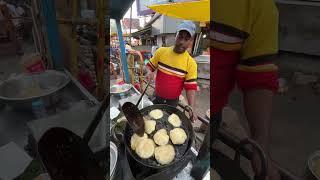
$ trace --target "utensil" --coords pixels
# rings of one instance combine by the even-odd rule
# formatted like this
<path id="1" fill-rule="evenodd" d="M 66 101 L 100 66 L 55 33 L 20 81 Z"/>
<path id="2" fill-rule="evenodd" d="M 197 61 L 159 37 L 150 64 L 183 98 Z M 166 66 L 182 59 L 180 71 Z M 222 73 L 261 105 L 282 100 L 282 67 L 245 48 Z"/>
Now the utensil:
<path id="1" fill-rule="evenodd" d="M 88 145 L 88 143 L 103 116 L 105 111 L 109 105 L 109 101 L 110 95 L 107 95 L 104 99 L 95 116 L 93 120 L 90 124 L 82 138 L 70 131 L 64 128 L 55 127 L 48 130 L 40 139 L 38 146 L 38 150 L 41 160 L 52 179 L 55 180 L 67 179 L 74 180 L 78 179 L 91 180 L 105 180 L 105 176 L 106 172 L 100 167 L 94 156 L 94 154 Z"/>
<path id="2" fill-rule="evenodd" d="M 148 87 L 150 83 L 151 82 L 148 82 L 146 87 L 140 97 L 136 104 L 137 108 L 144 95 L 145 94 Z"/>
<path id="3" fill-rule="evenodd" d="M 102 169 L 99 165 L 95 158 L 93 153 L 86 142 L 78 136 L 72 132 L 64 128 L 55 127 L 49 130 L 42 136 L 38 144 L 38 150 L 41 160 L 45 167 L 52 180 L 70 179 L 71 180 L 81 179 L 86 180 L 105 180 L 105 174 Z"/>
<path id="4" fill-rule="evenodd" d="M 114 85 L 110 87 L 110 94 L 120 94 L 129 92 L 129 91 L 132 87 L 132 85 L 128 84 L 124 84 L 120 85 Z"/>
<path id="5" fill-rule="evenodd" d="M 149 85 L 149 82 L 146 87 L 140 97 L 135 106 L 133 103 L 129 102 L 124 103 L 122 107 L 122 110 L 129 124 L 133 130 L 136 134 L 142 137 L 144 133 L 144 120 L 142 115 L 139 109 L 138 110 L 138 106 L 146 91 Z"/>
<path id="6" fill-rule="evenodd" d="M 137 155 L 135 151 L 131 149 L 130 142 L 131 137 L 134 132 L 131 126 L 126 126 L 123 136 L 124 138 L 124 144 L 128 155 L 132 157 L 136 162 L 146 167 L 153 169 L 161 170 L 169 168 L 173 168 L 181 165 L 180 163 L 190 156 L 188 155 L 192 146 L 194 142 L 194 132 L 190 116 L 193 113 L 189 113 L 189 118 L 184 114 L 186 113 L 181 111 L 175 107 L 164 104 L 156 104 L 147 107 L 141 110 L 142 115 L 147 115 L 151 111 L 157 109 L 161 109 L 165 114 L 163 118 L 157 121 L 157 129 L 166 128 L 164 129 L 170 130 L 174 128 L 164 124 L 163 121 L 167 121 L 168 116 L 174 113 L 179 116 L 182 123 L 182 127 L 185 131 L 188 137 L 185 143 L 186 144 L 175 146 L 176 156 L 174 160 L 170 164 L 164 165 L 158 164 L 154 158 L 148 159 L 142 159 Z M 184 109 L 185 112 L 188 109 Z"/>
<path id="7" fill-rule="evenodd" d="M 56 100 L 52 101 L 54 99 L 60 99 L 62 95 L 62 90 L 70 83 L 70 78 L 64 73 L 59 71 L 51 70 L 47 70 L 44 72 L 28 74 L 20 74 L 6 80 L 0 84 L 0 99 L 3 103 L 7 104 L 15 109 L 24 110 L 31 110 L 33 101 L 40 98 L 44 100 L 46 107 L 56 103 Z"/>

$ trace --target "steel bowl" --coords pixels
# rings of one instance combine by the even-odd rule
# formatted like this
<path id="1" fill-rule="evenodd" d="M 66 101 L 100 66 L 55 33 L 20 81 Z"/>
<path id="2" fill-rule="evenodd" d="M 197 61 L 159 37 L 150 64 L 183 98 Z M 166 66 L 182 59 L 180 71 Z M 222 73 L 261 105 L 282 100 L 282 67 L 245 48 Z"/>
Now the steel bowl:
<path id="1" fill-rule="evenodd" d="M 114 85 L 110 87 L 110 92 L 111 94 L 115 94 L 117 95 L 129 92 L 129 91 L 132 87 L 132 85 L 128 84 L 124 84 L 120 85 Z"/>
<path id="2" fill-rule="evenodd" d="M 70 78 L 66 74 L 62 72 L 52 70 L 48 70 L 40 73 L 26 74 L 20 74 L 16 76 L 10 78 L 0 84 L 0 101 L 11 106 L 16 109 L 25 110 L 30 110 L 32 107 L 32 102 L 36 99 L 41 98 L 46 106 L 50 106 L 52 104 L 56 103 L 61 97 L 60 91 L 70 82 Z"/>

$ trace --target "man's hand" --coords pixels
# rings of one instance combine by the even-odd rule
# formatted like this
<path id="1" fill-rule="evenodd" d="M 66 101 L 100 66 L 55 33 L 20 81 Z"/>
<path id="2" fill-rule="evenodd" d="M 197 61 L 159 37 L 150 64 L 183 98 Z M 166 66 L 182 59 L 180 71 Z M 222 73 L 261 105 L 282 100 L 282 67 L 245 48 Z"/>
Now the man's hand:
<path id="1" fill-rule="evenodd" d="M 154 74 L 147 66 L 147 70 L 146 79 L 149 83 L 150 82 L 154 79 Z"/>
<path id="2" fill-rule="evenodd" d="M 195 123 L 198 119 L 197 113 L 193 110 L 193 116 L 192 123 Z"/>
<path id="3" fill-rule="evenodd" d="M 196 91 L 194 90 L 187 90 L 186 93 L 187 98 L 189 106 L 191 106 L 193 113 L 193 117 L 192 121 L 193 123 L 198 120 L 197 113 L 196 115 L 195 109 L 196 111 L 195 106 L 195 99 Z"/>

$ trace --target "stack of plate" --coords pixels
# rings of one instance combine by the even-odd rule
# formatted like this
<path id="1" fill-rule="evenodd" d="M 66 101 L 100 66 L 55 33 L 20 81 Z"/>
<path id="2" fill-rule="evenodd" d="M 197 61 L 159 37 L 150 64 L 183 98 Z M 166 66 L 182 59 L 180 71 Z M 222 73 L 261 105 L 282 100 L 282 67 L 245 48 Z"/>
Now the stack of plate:
<path id="1" fill-rule="evenodd" d="M 114 179 L 114 176 L 118 162 L 118 150 L 116 145 L 112 142 L 110 142 L 110 175 L 111 179 Z"/>

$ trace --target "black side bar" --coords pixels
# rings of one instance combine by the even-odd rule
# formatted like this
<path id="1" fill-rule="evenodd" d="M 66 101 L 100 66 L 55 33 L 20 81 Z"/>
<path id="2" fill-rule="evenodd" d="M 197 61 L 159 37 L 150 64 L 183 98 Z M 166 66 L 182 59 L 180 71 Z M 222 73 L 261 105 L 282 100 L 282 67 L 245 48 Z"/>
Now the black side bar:
<path id="1" fill-rule="evenodd" d="M 222 142 L 228 146 L 233 149 L 235 149 L 239 146 L 240 140 L 236 137 L 228 133 L 224 130 L 220 128 L 218 132 L 218 134 L 217 139 L 218 139 Z M 302 178 L 292 174 L 292 173 L 276 164 L 276 166 L 279 170 L 283 180 L 302 180 Z M 240 154 L 244 157 L 249 160 L 251 160 L 253 152 L 248 148 L 246 147 L 241 147 L 239 150 Z"/>

